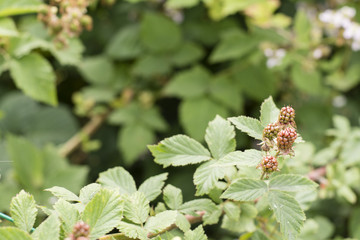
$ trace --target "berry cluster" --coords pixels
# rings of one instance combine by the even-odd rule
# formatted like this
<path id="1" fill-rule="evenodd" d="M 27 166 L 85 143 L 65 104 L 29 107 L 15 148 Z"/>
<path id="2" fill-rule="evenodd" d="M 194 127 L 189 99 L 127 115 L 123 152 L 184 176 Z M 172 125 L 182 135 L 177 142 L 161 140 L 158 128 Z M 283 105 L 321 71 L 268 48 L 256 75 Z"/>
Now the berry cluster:
<path id="1" fill-rule="evenodd" d="M 88 31 L 92 29 L 92 18 L 88 15 L 86 15 L 88 4 L 89 6 L 89 0 L 54 0 L 51 5 L 45 5 L 40 11 L 38 15 L 38 19 L 42 21 L 48 28 L 51 34 L 55 36 L 55 41 L 59 47 L 67 46 L 67 37 L 71 37 L 78 36 L 84 29 L 88 30 Z"/>
<path id="2" fill-rule="evenodd" d="M 260 164 L 256 167 L 262 169 L 264 175 L 268 175 L 275 171 L 279 171 L 278 167 L 278 163 L 276 158 L 280 155 L 293 155 L 294 152 L 292 147 L 297 137 L 295 118 L 295 111 L 291 106 L 286 106 L 281 109 L 277 121 L 269 124 L 264 128 L 263 133 L 262 150 L 266 152 L 266 156 L 262 160 Z M 270 155 L 274 153 L 274 156 Z"/>
<path id="3" fill-rule="evenodd" d="M 66 240 L 89 240 L 88 235 L 89 237 L 90 229 L 89 225 L 83 222 L 84 221 L 79 221 L 74 225 L 72 233 L 70 235 Z"/>

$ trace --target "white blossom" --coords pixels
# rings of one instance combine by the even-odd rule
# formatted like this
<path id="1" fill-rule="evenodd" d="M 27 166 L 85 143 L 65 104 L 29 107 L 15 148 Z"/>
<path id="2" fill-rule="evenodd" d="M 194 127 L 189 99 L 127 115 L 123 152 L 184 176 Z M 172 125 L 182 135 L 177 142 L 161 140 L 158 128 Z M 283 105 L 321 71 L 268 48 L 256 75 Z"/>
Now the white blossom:
<path id="1" fill-rule="evenodd" d="M 316 48 L 313 52 L 313 57 L 316 59 L 320 59 L 322 57 L 323 53 L 321 49 L 320 48 Z"/>

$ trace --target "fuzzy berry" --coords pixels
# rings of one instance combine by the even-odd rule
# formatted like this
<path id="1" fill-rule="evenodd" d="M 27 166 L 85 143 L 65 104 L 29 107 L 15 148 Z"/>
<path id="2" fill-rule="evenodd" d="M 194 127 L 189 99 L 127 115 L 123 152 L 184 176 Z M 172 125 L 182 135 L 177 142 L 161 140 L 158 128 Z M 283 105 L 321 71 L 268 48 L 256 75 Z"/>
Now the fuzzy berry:
<path id="1" fill-rule="evenodd" d="M 278 149 L 282 151 L 287 152 L 292 150 L 292 146 L 295 141 L 297 137 L 297 134 L 295 129 L 291 127 L 289 127 L 279 132 L 277 136 L 277 143 Z"/>
<path id="2" fill-rule="evenodd" d="M 260 168 L 266 173 L 270 173 L 276 171 L 278 171 L 278 163 L 276 158 L 272 156 L 267 156 L 265 157 L 264 157 L 260 164 L 259 163 L 258 168 Z"/>
<path id="3" fill-rule="evenodd" d="M 72 234 L 71 235 L 71 239 L 77 240 L 82 239 L 87 239 L 88 236 L 90 232 L 90 228 L 88 224 L 84 223 L 83 221 L 79 221 L 74 225 Z"/>
<path id="4" fill-rule="evenodd" d="M 288 106 L 284 107 L 280 110 L 279 120 L 279 123 L 284 124 L 294 123 L 295 115 L 295 111 L 292 107 Z"/>
<path id="5" fill-rule="evenodd" d="M 280 130 L 279 126 L 275 123 L 271 123 L 269 124 L 264 128 L 263 133 L 263 138 L 267 138 L 267 139 L 271 140 L 277 137 L 277 133 L 278 134 Z"/>

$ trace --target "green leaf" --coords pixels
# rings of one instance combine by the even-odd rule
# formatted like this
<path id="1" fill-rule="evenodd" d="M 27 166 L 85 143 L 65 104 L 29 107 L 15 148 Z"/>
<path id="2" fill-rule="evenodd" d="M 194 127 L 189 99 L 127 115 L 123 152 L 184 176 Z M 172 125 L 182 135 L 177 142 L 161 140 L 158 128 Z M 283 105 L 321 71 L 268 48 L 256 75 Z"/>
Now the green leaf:
<path id="1" fill-rule="evenodd" d="M 168 184 L 163 190 L 163 197 L 164 201 L 169 208 L 175 210 L 176 210 L 181 206 L 183 202 L 183 198 L 181 189 L 177 188 L 170 184 Z"/>
<path id="2" fill-rule="evenodd" d="M 31 13 L 39 12 L 41 5 L 44 3 L 40 0 L 2 0 L 0 3 L 0 17 L 10 16 L 15 15 Z"/>
<path id="3" fill-rule="evenodd" d="M 12 199 L 10 207 L 10 214 L 14 221 L 14 224 L 19 228 L 27 232 L 30 232 L 35 222 L 36 217 L 37 213 L 37 210 L 34 198 L 33 196 L 23 190 L 22 190 Z"/>
<path id="4" fill-rule="evenodd" d="M 84 46 L 80 40 L 75 38 L 71 39 L 69 39 L 69 42 L 67 46 L 63 48 L 59 49 L 54 46 L 56 45 L 51 45 L 50 51 L 59 62 L 60 64 L 65 65 L 72 65 L 77 66 L 81 64 L 82 58 L 82 54 L 84 51 Z"/>
<path id="5" fill-rule="evenodd" d="M 231 29 L 224 33 L 220 42 L 212 53 L 210 57 L 210 63 L 216 63 L 239 58 L 249 53 L 255 49 L 259 43 L 258 39 L 255 38 L 237 29 Z"/>
<path id="6" fill-rule="evenodd" d="M 316 69 L 307 69 L 300 65 L 302 64 L 294 64 L 292 68 L 291 74 L 292 80 L 295 86 L 300 90 L 306 93 L 313 95 L 319 95 L 323 92 L 324 88 L 321 82 L 321 77 L 322 79 L 320 72 L 316 71 Z"/>
<path id="7" fill-rule="evenodd" d="M 34 240 L 38 240 L 59 239 L 60 235 L 60 222 L 57 215 L 55 214 L 51 214 L 50 216 L 37 227 L 32 235 L 32 236 Z"/>
<path id="8" fill-rule="evenodd" d="M 207 70 L 200 66 L 196 66 L 191 69 L 183 71 L 175 75 L 166 86 L 164 91 L 166 95 L 171 95 L 183 98 L 191 98 L 203 95 L 205 93 L 207 85 L 209 82 L 211 76 Z"/>
<path id="9" fill-rule="evenodd" d="M 218 160 L 223 157 L 227 154 L 235 150 L 236 145 L 235 136 L 235 131 L 233 126 L 227 121 L 221 117 L 217 115 L 213 121 L 209 122 L 208 128 L 206 130 L 205 139 L 207 143 L 212 154 L 213 158 Z"/>
<path id="10" fill-rule="evenodd" d="M 238 112 L 242 110 L 242 97 L 240 93 L 239 95 L 239 91 L 235 86 L 234 88 L 234 83 L 231 79 L 226 76 L 221 75 L 219 76 L 215 76 L 213 80 L 211 82 L 209 88 L 209 92 L 212 98 L 213 98 L 218 101 L 225 106 L 236 112 Z"/>
<path id="11" fill-rule="evenodd" d="M 34 145 L 24 138 L 11 135 L 8 135 L 6 139 L 7 139 L 7 150 L 10 157 L 12 161 L 15 172 L 14 171 L 15 176 L 20 183 L 28 189 L 32 189 L 37 186 L 42 186 L 43 182 L 44 175 L 43 177 L 44 160 L 41 151 L 34 146 Z M 18 150 L 21 149 L 21 151 Z"/>
<path id="12" fill-rule="evenodd" d="M 101 185 L 96 183 L 92 183 L 84 187 L 80 190 L 79 198 L 81 203 L 85 204 L 86 205 L 95 195 L 101 188 Z"/>
<path id="13" fill-rule="evenodd" d="M 1 227 L 0 230 L 0 239 L 13 240 L 33 240 L 33 238 L 26 232 L 20 229 L 13 227 Z"/>
<path id="14" fill-rule="evenodd" d="M 11 37 L 16 36 L 19 34 L 16 27 L 15 22 L 10 18 L 4 18 L 0 19 L 0 36 L 5 37 Z"/>
<path id="15" fill-rule="evenodd" d="M 268 200 L 270 206 L 274 212 L 277 220 L 280 224 L 280 228 L 285 238 L 289 240 L 296 239 L 297 235 L 299 234 L 304 221 L 306 219 L 305 215 L 300 206 L 298 202 L 291 196 L 281 191 L 275 190 L 271 190 L 268 195 Z"/>
<path id="16" fill-rule="evenodd" d="M 222 213 L 221 209 L 217 206 L 209 199 L 196 199 L 182 204 L 178 210 L 182 213 L 191 215 L 196 216 L 198 216 L 197 211 L 205 211 L 205 213 L 203 216 L 203 223 L 204 225 L 209 224 L 213 224 L 217 223 Z"/>
<path id="17" fill-rule="evenodd" d="M 241 179 L 231 183 L 231 184 L 227 190 L 221 195 L 221 198 L 225 198 L 240 201 L 252 201 L 262 196 L 268 191 L 267 186 L 267 185 L 264 181 L 260 180 L 250 179 Z"/>
<path id="18" fill-rule="evenodd" d="M 19 59 L 10 61 L 10 71 L 11 75 L 15 82 L 16 86 L 22 90 L 25 94 L 35 99 L 48 104 L 53 105 L 57 105 L 56 86 L 55 82 L 56 78 L 53 70 L 51 65 L 45 58 L 40 55 L 36 53 L 31 53 Z"/>
<path id="19" fill-rule="evenodd" d="M 194 43 L 195 42 L 187 42 L 183 44 L 182 44 L 180 48 L 171 56 L 171 61 L 175 66 L 179 67 L 183 67 L 194 63 L 198 61 L 203 58 L 204 54 L 205 54 L 203 49 L 199 45 Z"/>
<path id="20" fill-rule="evenodd" d="M 243 151 L 245 152 L 238 151 L 235 151 L 228 154 L 222 158 L 217 162 L 218 167 L 231 166 L 237 166 L 241 167 L 242 166 L 246 166 L 250 167 L 258 165 L 262 158 L 262 152 L 258 150 L 252 149 L 248 150 Z"/>
<path id="21" fill-rule="evenodd" d="M 140 30 L 138 25 L 131 25 L 120 29 L 114 36 L 110 41 L 106 49 L 106 54 L 112 58 L 121 60 L 128 59 L 132 59 L 137 57 L 143 52 L 142 47 L 140 43 Z"/>
<path id="22" fill-rule="evenodd" d="M 123 155 L 124 159 L 126 165 L 130 165 L 135 162 L 139 155 L 143 153 L 146 149 L 146 145 L 153 143 L 155 139 L 154 132 L 148 128 L 140 124 L 131 124 L 125 126 L 119 131 L 118 140 L 118 147 L 120 151 Z"/>
<path id="23" fill-rule="evenodd" d="M 153 145 L 147 146 L 155 158 L 155 162 L 159 164 L 164 165 L 164 167 L 173 166 L 181 166 L 190 164 L 194 164 L 205 161 L 210 159 L 210 154 L 207 149 L 203 147 L 200 143 L 193 139 L 187 136 L 183 135 L 177 135 L 163 140 L 157 145 Z"/>
<path id="24" fill-rule="evenodd" d="M 201 1 L 199 0 L 168 0 L 165 4 L 167 8 L 174 9 L 184 8 L 188 8 L 192 7 L 196 5 Z"/>
<path id="25" fill-rule="evenodd" d="M 125 193 L 130 194 L 136 192 L 136 187 L 135 182 L 132 176 L 124 168 L 120 167 L 117 167 L 109 169 L 108 170 L 99 174 L 99 178 L 97 180 L 100 184 L 106 187 L 114 188 L 118 190 L 119 190 L 120 195 Z"/>
<path id="26" fill-rule="evenodd" d="M 240 211 L 241 213 L 240 206 L 238 204 L 231 202 L 225 202 L 223 206 L 224 211 L 227 216 L 231 219 L 235 221 L 238 221 L 240 217 Z"/>
<path id="27" fill-rule="evenodd" d="M 184 236 L 184 240 L 206 240 L 208 239 L 203 229 L 202 225 L 201 225 L 196 228 L 196 229 L 192 231 L 192 230 L 187 231 Z"/>
<path id="28" fill-rule="evenodd" d="M 244 116 L 240 116 L 238 117 L 233 117 L 229 118 L 229 121 L 233 123 L 238 129 L 246 133 L 250 136 L 256 139 L 261 140 L 262 138 L 263 127 L 259 120 L 250 117 Z"/>
<path id="29" fill-rule="evenodd" d="M 146 240 L 148 239 L 147 235 L 147 231 L 143 228 L 137 225 L 132 224 L 125 222 L 120 222 L 120 223 L 117 228 L 129 238 L 134 239 Z"/>
<path id="30" fill-rule="evenodd" d="M 69 235 L 72 231 L 74 226 L 80 219 L 80 215 L 75 205 L 68 202 L 62 199 L 59 199 L 53 206 L 62 222 L 62 228 L 64 231 L 65 235 Z"/>
<path id="31" fill-rule="evenodd" d="M 184 232 L 188 231 L 189 230 L 190 230 L 191 225 L 187 219 L 183 214 L 179 213 L 178 213 L 176 218 L 176 222 L 175 223 L 178 228 Z"/>
<path id="32" fill-rule="evenodd" d="M 307 48 L 312 42 L 312 33 L 311 35 L 312 26 L 311 22 L 308 17 L 306 12 L 302 9 L 299 9 L 296 14 L 294 20 L 294 29 L 296 36 L 295 41 L 299 48 Z"/>
<path id="33" fill-rule="evenodd" d="M 157 196 L 161 194 L 161 190 L 163 187 L 165 183 L 163 182 L 167 179 L 168 173 L 163 173 L 149 178 L 142 183 L 139 187 L 138 191 L 144 193 L 146 198 L 150 201 L 156 200 Z"/>
<path id="34" fill-rule="evenodd" d="M 168 210 L 157 214 L 154 216 L 150 217 L 147 221 L 145 225 L 145 228 L 152 233 L 158 233 L 164 230 L 170 226 L 175 223 L 178 212 L 176 211 L 170 210 Z"/>
<path id="35" fill-rule="evenodd" d="M 194 183 L 196 186 L 197 192 L 196 190 L 196 195 L 199 196 L 206 194 L 208 194 L 211 190 L 215 188 L 218 181 L 220 179 L 224 178 L 227 172 L 232 170 L 232 168 L 230 167 L 220 167 L 218 166 L 216 161 L 211 161 L 201 165 L 201 166 L 197 168 L 194 174 Z"/>
<path id="36" fill-rule="evenodd" d="M 205 97 L 193 99 L 188 99 L 182 102 L 180 106 L 180 121 L 185 130 L 186 133 L 197 140 L 202 140 L 205 133 L 205 130 L 209 122 L 214 119 L 217 114 L 223 117 L 227 117 L 228 113 L 226 108 L 212 100 Z"/>
<path id="37" fill-rule="evenodd" d="M 80 72 L 89 83 L 102 86 L 107 86 L 111 84 L 114 80 L 115 76 L 115 68 L 112 61 L 106 57 L 104 56 L 96 56 L 94 57 L 90 57 L 83 60 L 79 67 Z"/>
<path id="38" fill-rule="evenodd" d="M 87 223 L 90 227 L 90 239 L 95 239 L 107 233 L 117 226 L 120 222 L 122 217 L 123 204 L 120 199 L 120 195 L 116 192 L 108 189 L 101 189 L 91 200 L 86 206 L 82 214 L 82 220 Z"/>
<path id="39" fill-rule="evenodd" d="M 66 189 L 66 188 L 54 186 L 54 187 L 46 189 L 44 190 L 51 192 L 55 197 L 66 200 L 67 201 L 79 201 L 79 197 L 72 192 Z"/>
<path id="40" fill-rule="evenodd" d="M 180 28 L 173 22 L 169 19 L 162 15 L 154 13 L 149 13 L 149 12 L 144 15 L 141 24 L 140 32 L 141 40 L 144 46 L 151 51 L 158 52 L 166 52 L 174 49 L 180 45 L 182 38 Z"/>
<path id="41" fill-rule="evenodd" d="M 278 118 L 280 111 L 276 106 L 274 102 L 272 97 L 270 96 L 269 98 L 265 99 L 261 106 L 260 115 L 260 121 L 263 127 L 266 127 L 269 123 L 273 123 L 278 120 Z"/>
<path id="42" fill-rule="evenodd" d="M 270 189 L 274 189 L 282 191 L 294 192 L 298 192 L 302 191 L 311 190 L 315 189 L 317 186 L 317 184 L 309 179 L 303 176 L 290 174 L 283 174 L 275 177 L 271 179 L 269 183 L 269 187 Z"/>
<path id="43" fill-rule="evenodd" d="M 251 239 L 254 240 L 271 240 L 265 235 L 266 234 L 262 232 L 264 231 L 262 231 L 258 229 L 258 230 L 254 232 Z"/>
<path id="44" fill-rule="evenodd" d="M 132 72 L 134 75 L 142 77 L 150 77 L 167 74 L 171 70 L 171 66 L 169 61 L 166 56 L 156 55 L 144 55 L 139 58 L 138 58 L 133 67 Z"/>
<path id="45" fill-rule="evenodd" d="M 135 192 L 135 193 L 127 197 L 125 201 L 124 210 L 124 216 L 128 219 L 135 223 L 139 224 L 143 224 L 146 220 L 148 217 L 150 208 L 149 204 L 149 200 L 146 199 L 145 195 L 141 192 Z"/>

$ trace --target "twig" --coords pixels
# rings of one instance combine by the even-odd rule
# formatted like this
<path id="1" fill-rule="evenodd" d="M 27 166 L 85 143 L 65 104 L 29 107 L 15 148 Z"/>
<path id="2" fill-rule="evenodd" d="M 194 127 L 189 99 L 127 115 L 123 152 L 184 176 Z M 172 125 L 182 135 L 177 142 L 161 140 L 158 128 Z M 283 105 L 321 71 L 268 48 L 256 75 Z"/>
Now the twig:
<path id="1" fill-rule="evenodd" d="M 91 136 L 101 125 L 105 120 L 108 114 L 103 114 L 101 115 L 97 115 L 93 116 L 87 124 L 77 133 L 71 138 L 60 148 L 59 153 L 62 157 L 66 157 L 71 154 L 74 150 L 78 148 L 81 144 L 83 136 Z"/>

